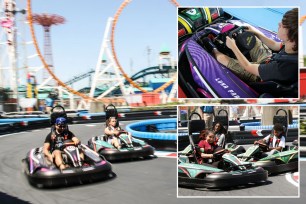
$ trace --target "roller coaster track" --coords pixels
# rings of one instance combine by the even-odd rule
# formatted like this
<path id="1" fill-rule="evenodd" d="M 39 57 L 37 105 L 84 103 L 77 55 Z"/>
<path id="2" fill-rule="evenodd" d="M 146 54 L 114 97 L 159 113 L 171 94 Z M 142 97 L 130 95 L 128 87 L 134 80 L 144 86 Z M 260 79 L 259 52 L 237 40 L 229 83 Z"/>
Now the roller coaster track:
<path id="1" fill-rule="evenodd" d="M 161 75 L 167 74 L 173 72 L 177 71 L 175 70 L 177 69 L 174 69 L 170 66 L 163 66 L 163 70 L 162 68 L 161 70 L 159 66 L 153 66 L 155 67 L 150 67 L 142 70 L 138 72 L 131 77 L 132 80 L 135 81 L 138 79 L 142 78 L 148 75 L 159 74 L 163 74 Z"/>
<path id="2" fill-rule="evenodd" d="M 301 26 L 306 19 L 306 16 L 302 16 L 300 19 L 300 24 Z"/>
<path id="3" fill-rule="evenodd" d="M 105 99 L 101 98 L 101 99 L 92 98 L 85 94 L 83 94 L 75 90 L 68 86 L 57 77 L 52 71 L 46 62 L 39 48 L 33 24 L 32 4 L 31 0 L 27 0 L 27 12 L 30 29 L 32 39 L 34 43 L 35 48 L 38 55 L 43 64 L 44 68 L 47 69 L 47 70 L 54 80 L 61 86 L 65 88 L 71 93 L 75 95 L 77 95 L 86 100 L 91 101 L 96 101 L 105 102 Z M 131 2 L 131 0 L 125 0 L 120 6 L 116 13 L 114 17 L 114 20 L 112 26 L 111 37 L 111 41 L 112 53 L 114 57 L 115 62 L 117 65 L 120 71 L 125 78 L 130 84 L 136 88 L 137 88 L 143 92 L 147 92 L 147 91 L 143 89 L 132 80 L 124 71 L 119 62 L 115 51 L 115 47 L 114 40 L 116 24 L 120 15 L 122 11 L 127 5 L 127 4 Z M 168 82 L 152 92 L 156 93 L 161 92 L 176 80 L 177 76 L 176 75 Z M 179 4 L 174 0 L 169 1 L 175 6 L 179 6 Z"/>
<path id="4" fill-rule="evenodd" d="M 142 70 L 133 75 L 132 75 L 131 79 L 134 81 L 135 81 L 148 75 L 159 74 L 163 75 L 166 74 L 177 71 L 170 66 L 163 66 L 163 70 L 162 68 L 161 70 L 159 66 L 153 66 L 155 67 L 150 67 Z M 71 79 L 65 82 L 66 85 L 71 85 L 81 80 L 91 76 L 91 75 L 95 73 L 95 70 L 92 69 L 87 72 L 76 76 L 75 76 Z M 114 75 L 114 73 L 109 73 L 110 75 Z M 129 83 L 126 80 L 125 84 Z"/>

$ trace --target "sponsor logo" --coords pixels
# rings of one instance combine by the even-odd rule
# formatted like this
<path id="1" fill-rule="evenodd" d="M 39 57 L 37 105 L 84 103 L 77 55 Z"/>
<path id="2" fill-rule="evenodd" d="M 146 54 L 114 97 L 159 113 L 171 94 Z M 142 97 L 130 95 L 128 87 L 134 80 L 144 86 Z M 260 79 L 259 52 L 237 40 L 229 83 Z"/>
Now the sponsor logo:
<path id="1" fill-rule="evenodd" d="M 227 90 L 228 94 L 229 92 L 231 96 L 235 98 L 240 98 L 240 96 L 233 90 L 228 88 L 230 87 L 222 80 L 220 78 L 216 78 L 215 80 L 222 88 L 226 89 L 230 89 L 228 90 Z"/>

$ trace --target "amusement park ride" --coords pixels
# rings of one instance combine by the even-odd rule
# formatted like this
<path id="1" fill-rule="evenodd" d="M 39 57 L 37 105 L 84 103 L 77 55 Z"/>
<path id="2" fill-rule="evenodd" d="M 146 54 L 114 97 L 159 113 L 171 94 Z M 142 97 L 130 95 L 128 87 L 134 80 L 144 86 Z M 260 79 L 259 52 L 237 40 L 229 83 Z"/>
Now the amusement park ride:
<path id="1" fill-rule="evenodd" d="M 65 19 L 57 15 L 41 14 L 36 14 L 32 13 L 31 0 L 27 0 L 27 8 L 23 10 L 18 10 L 16 4 L 16 0 L 1 0 L 0 21 L 1 25 L 0 38 L 0 47 L 2 60 L 0 60 L 0 88 L 8 87 L 13 94 L 10 97 L 12 102 L 17 104 L 16 109 L 22 104 L 20 101 L 32 101 L 31 107 L 33 107 L 33 101 L 37 102 L 38 93 L 44 89 L 52 90 L 58 93 L 58 97 L 63 105 L 63 94 L 69 95 L 69 108 L 75 109 L 77 104 L 79 109 L 90 109 L 92 104 L 105 104 L 109 103 L 126 104 L 127 98 L 131 99 L 131 95 L 136 95 L 134 91 L 136 87 L 144 95 L 148 95 L 160 98 L 158 103 L 169 102 L 176 98 L 177 86 L 176 64 L 172 58 L 169 51 L 162 51 L 159 55 L 159 69 L 160 73 L 167 71 L 169 79 L 158 88 L 154 89 L 152 92 L 148 92 L 146 88 L 140 86 L 135 80 L 127 75 L 120 64 L 116 54 L 114 41 L 115 35 L 116 24 L 122 11 L 130 2 L 130 0 L 126 0 L 121 4 L 114 17 L 110 17 L 107 22 L 96 66 L 94 71 L 90 71 L 93 76 L 89 93 L 85 94 L 75 90 L 59 79 L 54 73 L 50 35 L 50 27 L 53 25 L 64 23 Z M 31 35 L 32 41 L 25 42 L 25 37 L 19 41 L 23 41 L 23 45 L 29 45 L 35 48 L 36 55 L 28 56 L 24 56 L 23 66 L 19 66 L 21 56 L 17 56 L 17 46 L 18 48 L 17 38 L 23 32 L 19 30 L 16 20 L 18 11 L 23 14 L 21 20 Z M 44 55 L 40 50 L 33 26 L 34 23 L 43 26 L 45 32 Z M 22 80 L 21 76 L 27 76 L 27 93 L 26 98 L 22 98 L 18 92 L 18 88 Z M 32 67 L 28 66 L 28 59 L 38 57 L 42 66 L 36 67 Z M 96 90 L 98 86 L 108 87 L 99 95 L 95 94 Z M 119 89 L 122 96 L 113 96 L 109 97 L 113 91 Z M 37 79 L 42 74 L 43 80 L 38 86 Z M 171 3 L 178 7 L 178 2 L 172 0 Z M 90 75 L 86 74 L 79 77 L 83 78 Z M 48 76 L 42 73 L 43 71 L 48 72 Z M 165 61 L 169 62 L 168 63 L 165 70 Z M 72 80 L 68 85 L 78 80 Z M 165 89 L 168 88 L 166 94 Z"/>

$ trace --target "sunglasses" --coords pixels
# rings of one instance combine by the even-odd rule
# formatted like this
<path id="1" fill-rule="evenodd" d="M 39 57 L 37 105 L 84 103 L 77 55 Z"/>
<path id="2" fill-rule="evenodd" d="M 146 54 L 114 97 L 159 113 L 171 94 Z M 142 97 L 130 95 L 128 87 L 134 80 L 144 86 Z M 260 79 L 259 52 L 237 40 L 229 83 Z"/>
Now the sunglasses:
<path id="1" fill-rule="evenodd" d="M 57 127 L 62 128 L 66 128 L 66 125 L 57 125 Z"/>

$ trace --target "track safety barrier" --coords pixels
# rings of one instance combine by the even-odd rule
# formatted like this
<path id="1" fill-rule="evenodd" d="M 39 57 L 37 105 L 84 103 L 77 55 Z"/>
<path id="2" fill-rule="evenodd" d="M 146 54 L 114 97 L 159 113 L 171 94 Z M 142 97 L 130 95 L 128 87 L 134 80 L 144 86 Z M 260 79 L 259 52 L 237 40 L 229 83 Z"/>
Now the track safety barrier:
<path id="1" fill-rule="evenodd" d="M 21 131 L 41 128 L 50 127 L 50 119 L 48 115 L 38 117 L 34 116 L 30 118 L 26 118 L 21 115 L 17 119 L 18 115 L 15 115 L 13 119 L 10 115 L 10 117 L 6 117 L 4 115 L 0 117 L 0 135 Z M 159 118 L 157 119 L 166 118 L 174 118 L 176 121 L 176 109 L 165 109 L 161 110 L 137 111 L 128 111 L 119 113 L 119 121 L 142 120 L 150 119 Z M 72 113 L 68 113 L 68 121 L 70 124 L 93 123 L 105 123 L 105 113 L 89 113 L 85 111 L 80 112 Z"/>
<path id="2" fill-rule="evenodd" d="M 147 143 L 160 150 L 177 151 L 177 119 L 175 118 L 170 118 L 166 119 L 156 119 L 143 121 L 130 124 L 126 126 L 126 131 L 130 132 L 131 133 L 133 137 L 141 139 L 147 142 Z"/>

